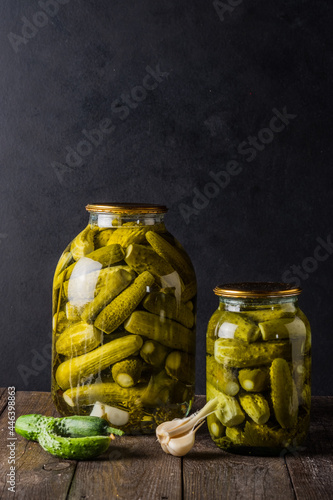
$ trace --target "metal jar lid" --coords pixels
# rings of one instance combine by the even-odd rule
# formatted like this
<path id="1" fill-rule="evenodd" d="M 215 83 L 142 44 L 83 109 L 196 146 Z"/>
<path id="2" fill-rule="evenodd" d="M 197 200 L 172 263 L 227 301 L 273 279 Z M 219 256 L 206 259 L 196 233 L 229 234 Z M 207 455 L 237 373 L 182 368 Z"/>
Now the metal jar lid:
<path id="1" fill-rule="evenodd" d="M 162 205 L 149 204 L 131 203 L 99 203 L 95 204 L 88 204 L 85 209 L 90 212 L 108 213 L 121 214 L 159 214 L 166 213 L 168 210 L 166 206 Z"/>
<path id="2" fill-rule="evenodd" d="M 296 296 L 302 292 L 302 289 L 287 283 L 271 282 L 244 282 L 242 283 L 228 283 L 217 285 L 213 290 L 215 294 L 222 297 L 237 298 L 262 298 Z"/>

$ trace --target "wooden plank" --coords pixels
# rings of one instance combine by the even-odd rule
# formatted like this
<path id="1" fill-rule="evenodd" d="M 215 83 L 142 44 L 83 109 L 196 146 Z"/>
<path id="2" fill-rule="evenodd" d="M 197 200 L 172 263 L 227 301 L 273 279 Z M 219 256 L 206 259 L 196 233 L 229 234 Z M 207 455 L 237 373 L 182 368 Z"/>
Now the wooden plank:
<path id="1" fill-rule="evenodd" d="M 302 500 L 315 500 L 319 499 L 324 500 L 332 498 L 333 484 L 333 397 L 312 398 L 312 410 L 310 431 L 305 451 L 293 450 L 292 454 L 286 456 L 286 461 L 297 499 Z"/>
<path id="2" fill-rule="evenodd" d="M 8 399 L 8 388 L 0 388 L 0 416 L 6 407 Z"/>
<path id="3" fill-rule="evenodd" d="M 181 500 L 182 494 L 181 459 L 163 453 L 154 435 L 149 436 L 128 436 L 116 439 L 107 453 L 97 460 L 89 462 L 79 462 L 76 471 L 68 498 L 72 500 L 78 500 L 84 498 L 105 498 L 112 500 L 152 499 L 167 500 Z"/>
<path id="4" fill-rule="evenodd" d="M 196 498 L 213 500 L 218 499 L 230 500 L 235 499 L 239 500 L 260 499 L 294 500 L 294 494 L 288 471 L 283 458 L 277 457 L 253 457 L 237 455 L 224 452 L 217 447 L 210 438 L 206 424 L 205 429 L 197 435 L 195 447 L 183 460 L 183 481 L 184 499 L 192 499 Z M 203 406 L 205 399 L 201 396 L 197 401 L 197 405 Z"/>
<path id="5" fill-rule="evenodd" d="M 36 499 L 48 500 L 56 498 L 60 500 L 65 499 L 76 467 L 76 462 L 60 460 L 44 451 L 38 444 L 27 440 L 18 435 L 16 440 L 9 436 L 8 425 L 8 411 L 3 411 L 0 420 L 0 434 L 2 438 L 0 442 L 0 496 L 2 500 L 11 499 L 29 500 Z M 51 401 L 50 393 L 34 392 L 17 392 L 16 397 L 16 417 L 30 413 L 41 413 L 47 415 L 58 416 Z M 15 442 L 15 452 L 16 482 L 15 493 L 8 491 L 9 484 L 7 482 L 9 470 L 8 458 L 10 452 L 7 444 L 11 442 Z"/>

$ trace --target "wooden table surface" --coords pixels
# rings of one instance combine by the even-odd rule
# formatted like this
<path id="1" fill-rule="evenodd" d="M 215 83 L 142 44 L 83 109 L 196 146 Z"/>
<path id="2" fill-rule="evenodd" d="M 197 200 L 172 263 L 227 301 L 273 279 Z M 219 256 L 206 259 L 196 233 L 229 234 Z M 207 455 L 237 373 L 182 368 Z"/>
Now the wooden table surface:
<path id="1" fill-rule="evenodd" d="M 28 441 L 18 435 L 15 444 L 15 493 L 8 490 L 10 448 L 6 445 L 13 441 L 8 429 L 8 388 L 0 390 L 0 429 L 1 434 L 0 479 L 0 499 L 53 500 L 68 499 L 72 500 L 97 499 L 136 500 L 223 499 L 260 499 L 299 500 L 316 499 L 333 499 L 333 466 L 332 451 L 333 421 L 333 397 L 314 397 L 312 403 L 312 423 L 306 450 L 293 450 L 284 456 L 271 458 L 251 457 L 229 454 L 218 449 L 210 439 L 206 425 L 198 432 L 195 447 L 183 459 L 164 454 L 154 436 L 128 436 L 116 439 L 105 454 L 93 461 L 73 461 L 61 460 L 45 452 L 37 443 Z M 58 416 L 52 404 L 50 394 L 41 392 L 16 392 L 16 418 L 22 414 L 35 413 Z M 203 405 L 205 398 L 199 395 L 196 399 L 196 407 Z"/>

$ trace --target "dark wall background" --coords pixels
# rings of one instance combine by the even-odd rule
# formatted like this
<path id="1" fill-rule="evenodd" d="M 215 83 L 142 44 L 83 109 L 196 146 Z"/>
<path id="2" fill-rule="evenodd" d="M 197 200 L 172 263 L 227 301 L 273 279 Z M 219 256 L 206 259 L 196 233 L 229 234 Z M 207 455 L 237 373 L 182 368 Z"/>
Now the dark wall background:
<path id="1" fill-rule="evenodd" d="M 332 356 L 332 292 L 333 248 L 329 245 L 333 234 L 332 211 L 332 68 L 331 33 L 333 6 L 331 1 L 226 0 L 215 7 L 212 1 L 147 0 L 139 2 L 76 0 L 46 1 L 23 0 L 17 2 L 2 0 L 0 7 L 1 44 L 0 57 L 1 128 L 0 132 L 1 184 L 0 264 L 1 268 L 1 343 L 0 386 L 14 385 L 19 389 L 49 390 L 50 379 L 51 285 L 55 265 L 66 244 L 87 224 L 86 204 L 101 201 L 135 201 L 167 204 L 170 210 L 167 219 L 168 228 L 183 243 L 194 261 L 199 283 L 197 392 L 204 392 L 204 349 L 206 324 L 218 301 L 211 290 L 219 281 L 242 280 L 299 280 L 304 291 L 299 302 L 313 325 L 313 387 L 315 395 L 333 395 Z M 101 124 L 110 128 L 97 146 L 85 146 L 83 131 L 98 128 Z M 148 68 L 162 72 L 156 88 L 145 93 L 136 87 L 142 84 Z M 291 115 L 282 131 L 272 133 L 266 128 L 281 126 L 281 121 L 272 121 L 274 110 Z M 137 99 L 126 106 L 116 100 L 129 93 Z M 260 138 L 252 152 L 246 143 L 248 136 Z M 218 174 L 222 184 L 214 187 L 211 172 Z M 222 172 L 233 167 L 229 180 Z M 73 156 L 77 147 L 84 157 Z M 49 13 L 41 14 L 41 4 Z"/>

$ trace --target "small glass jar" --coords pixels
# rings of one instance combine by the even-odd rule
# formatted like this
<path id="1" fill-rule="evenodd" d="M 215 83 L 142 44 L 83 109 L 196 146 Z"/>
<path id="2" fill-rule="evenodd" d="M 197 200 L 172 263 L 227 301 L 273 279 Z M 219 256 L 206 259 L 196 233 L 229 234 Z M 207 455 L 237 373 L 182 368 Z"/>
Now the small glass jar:
<path id="1" fill-rule="evenodd" d="M 236 283 L 217 286 L 214 291 L 219 297 L 219 306 L 210 319 L 207 331 L 207 352 L 206 359 L 207 401 L 216 398 L 217 410 L 208 416 L 208 428 L 213 441 L 224 450 L 236 453 L 259 455 L 275 455 L 295 450 L 304 444 L 309 425 L 311 397 L 311 331 L 309 322 L 303 312 L 299 309 L 297 297 L 302 290 L 283 283 Z"/>
<path id="2" fill-rule="evenodd" d="M 53 350 L 52 395 L 55 406 L 62 415 L 89 415 L 106 416 L 112 425 L 129 433 L 151 433 L 163 421 L 182 417 L 189 412 L 194 396 L 195 366 L 196 278 L 191 261 L 182 246 L 165 228 L 164 215 L 167 210 L 165 206 L 134 204 L 95 204 L 86 207 L 90 214 L 89 224 L 66 248 L 57 265 L 53 285 Z"/>

